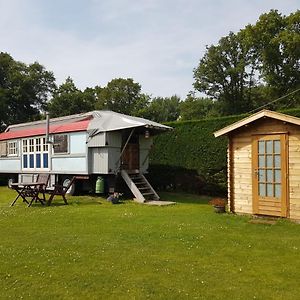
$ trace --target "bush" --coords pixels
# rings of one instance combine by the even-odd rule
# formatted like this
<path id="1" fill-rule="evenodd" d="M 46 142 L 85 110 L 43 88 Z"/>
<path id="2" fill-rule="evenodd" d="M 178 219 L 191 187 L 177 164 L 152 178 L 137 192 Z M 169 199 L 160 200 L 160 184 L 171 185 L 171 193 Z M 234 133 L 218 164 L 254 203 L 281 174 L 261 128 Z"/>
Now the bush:
<path id="1" fill-rule="evenodd" d="M 159 190 L 176 191 L 192 192 L 203 193 L 203 189 L 205 184 L 205 181 L 203 177 L 198 175 L 197 170 L 189 170 L 182 167 L 171 166 L 163 165 L 151 165 L 149 169 L 149 173 L 147 177 L 155 189 Z"/>

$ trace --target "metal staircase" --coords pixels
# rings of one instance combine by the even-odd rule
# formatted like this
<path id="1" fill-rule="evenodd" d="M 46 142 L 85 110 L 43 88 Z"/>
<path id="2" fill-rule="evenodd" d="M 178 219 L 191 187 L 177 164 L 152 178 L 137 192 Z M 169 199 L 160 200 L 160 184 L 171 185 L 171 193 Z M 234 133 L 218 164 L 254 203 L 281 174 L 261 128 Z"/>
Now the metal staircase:
<path id="1" fill-rule="evenodd" d="M 129 172 L 125 170 L 121 170 L 121 175 L 122 177 L 133 194 L 134 195 L 137 202 L 143 203 L 148 201 L 159 200 L 160 198 L 148 181 L 145 177 L 145 176 L 139 173 L 138 170 L 134 172 Z"/>

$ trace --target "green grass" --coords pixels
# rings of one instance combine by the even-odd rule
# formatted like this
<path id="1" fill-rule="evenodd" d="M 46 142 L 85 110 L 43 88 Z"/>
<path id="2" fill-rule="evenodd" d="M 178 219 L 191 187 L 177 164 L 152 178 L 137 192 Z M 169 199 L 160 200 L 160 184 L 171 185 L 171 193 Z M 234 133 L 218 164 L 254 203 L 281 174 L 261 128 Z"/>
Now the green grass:
<path id="1" fill-rule="evenodd" d="M 151 207 L 126 201 L 120 205 L 112 205 L 103 199 L 86 196 L 73 197 L 69 199 L 70 205 L 64 207 L 60 199 L 54 200 L 54 205 L 50 207 L 42 207 L 39 203 L 27 208 L 20 200 L 15 207 L 9 207 L 10 202 L 15 198 L 15 192 L 1 186 L 0 196 L 0 299 L 176 299 L 299 299 L 300 291 L 300 225 L 281 219 L 274 225 L 249 223 L 249 218 L 228 214 L 220 215 L 213 212 L 211 207 L 207 205 L 208 198 L 193 195 L 164 193 L 162 199 L 178 201 L 175 206 L 161 207 Z"/>

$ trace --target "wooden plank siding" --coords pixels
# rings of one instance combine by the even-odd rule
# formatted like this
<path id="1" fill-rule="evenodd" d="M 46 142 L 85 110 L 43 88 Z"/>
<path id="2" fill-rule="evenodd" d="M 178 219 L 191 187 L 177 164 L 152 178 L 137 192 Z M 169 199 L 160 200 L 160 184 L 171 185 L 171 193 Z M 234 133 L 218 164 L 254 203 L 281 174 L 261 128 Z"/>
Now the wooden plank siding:
<path id="1" fill-rule="evenodd" d="M 263 118 L 236 130 L 229 135 L 228 160 L 228 197 L 230 200 L 230 206 L 234 212 L 252 214 L 253 212 L 253 206 L 252 191 L 253 187 L 252 182 L 252 135 L 286 133 L 287 135 L 287 174 L 288 216 L 292 219 L 300 219 L 300 126 L 269 118 Z M 271 209 L 273 215 L 279 205 L 274 202 L 274 205 L 269 203 L 265 211 L 262 203 L 260 209 L 267 214 Z"/>

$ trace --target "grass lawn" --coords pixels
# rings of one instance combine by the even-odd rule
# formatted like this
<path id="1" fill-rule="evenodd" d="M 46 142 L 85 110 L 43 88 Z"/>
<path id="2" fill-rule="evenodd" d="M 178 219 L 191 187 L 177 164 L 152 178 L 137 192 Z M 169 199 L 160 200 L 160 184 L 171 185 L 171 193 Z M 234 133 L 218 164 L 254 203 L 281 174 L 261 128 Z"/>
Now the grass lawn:
<path id="1" fill-rule="evenodd" d="M 10 202 L 15 198 L 15 192 L 0 186 L 0 299 L 170 299 L 300 299 L 300 225 L 284 220 L 278 220 L 274 225 L 249 223 L 250 217 L 215 214 L 207 204 L 208 198 L 193 195 L 164 193 L 162 199 L 178 201 L 177 205 L 165 207 L 152 207 L 126 201 L 120 205 L 113 205 L 100 198 L 87 196 L 69 197 L 69 206 L 64 206 L 59 198 L 55 200 L 52 207 L 42 207 L 39 203 L 28 208 L 20 201 L 13 207 L 9 207 Z"/>

